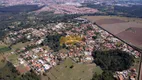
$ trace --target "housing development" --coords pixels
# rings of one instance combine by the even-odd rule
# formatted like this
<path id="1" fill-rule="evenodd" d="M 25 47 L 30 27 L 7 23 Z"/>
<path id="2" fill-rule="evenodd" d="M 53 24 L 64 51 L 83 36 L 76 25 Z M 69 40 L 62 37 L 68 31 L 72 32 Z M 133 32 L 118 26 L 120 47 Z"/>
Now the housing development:
<path id="1" fill-rule="evenodd" d="M 14 32 L 13 31 L 8 33 L 8 34 L 5 41 L 10 42 L 16 42 L 20 40 L 23 40 L 24 38 L 30 40 L 30 44 L 29 44 L 25 47 L 21 47 L 20 49 L 15 51 L 16 52 L 10 52 L 12 53 L 8 55 L 12 55 L 14 54 L 18 56 L 16 60 L 17 61 L 12 62 L 10 61 L 16 68 L 20 74 L 23 74 L 31 70 L 31 69 L 38 75 L 40 75 L 49 70 L 67 58 L 71 58 L 74 61 L 78 63 L 82 63 L 91 64 L 92 61 L 94 60 L 92 56 L 92 52 L 95 50 L 113 50 L 117 49 L 128 52 L 129 54 L 135 56 L 133 57 L 138 58 L 140 57 L 140 53 L 132 48 L 132 47 L 123 42 L 116 38 L 112 35 L 105 31 L 101 29 L 92 23 L 91 22 L 85 23 L 81 23 L 83 22 L 79 23 L 64 23 L 48 24 L 50 27 L 52 24 L 52 27 L 44 28 L 40 28 L 36 29 L 32 28 L 29 28 Z M 60 51 L 56 52 L 51 48 L 47 45 L 48 46 L 41 45 L 45 39 L 47 35 L 54 36 L 54 34 L 56 39 L 59 35 L 62 35 L 59 39 L 59 44 L 55 46 L 61 46 L 65 45 L 63 46 L 69 49 L 67 49 L 61 48 Z M 118 78 L 124 78 L 124 80 L 129 78 L 129 74 L 131 73 L 132 80 L 135 76 L 136 78 L 137 73 L 135 68 L 133 68 L 131 69 L 126 70 L 119 72 L 121 71 L 116 72 L 116 75 L 114 75 Z M 58 42 L 56 42 L 51 45 L 58 43 Z M 130 71 L 133 70 L 134 70 L 134 72 Z M 50 42 L 50 38 L 49 40 L 48 38 L 49 42 Z M 55 39 L 53 38 L 52 38 L 51 39 Z"/>
<path id="2" fill-rule="evenodd" d="M 16 0 L 1 0 L 0 3 L 0 80 L 142 80 L 142 42 L 141 32 L 142 28 L 142 14 L 140 13 L 142 10 L 141 6 L 142 1 L 138 0 L 137 1 L 129 0 L 124 1 L 118 0 L 113 1 L 113 0 L 75 0 L 22 0 L 20 1 Z"/>

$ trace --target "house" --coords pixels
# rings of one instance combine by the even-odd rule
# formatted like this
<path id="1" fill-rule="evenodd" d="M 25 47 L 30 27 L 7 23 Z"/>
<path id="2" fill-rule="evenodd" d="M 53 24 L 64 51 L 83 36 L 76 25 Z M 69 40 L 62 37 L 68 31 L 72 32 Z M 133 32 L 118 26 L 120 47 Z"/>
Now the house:
<path id="1" fill-rule="evenodd" d="M 124 80 L 124 79 L 123 75 L 118 75 L 118 80 Z"/>

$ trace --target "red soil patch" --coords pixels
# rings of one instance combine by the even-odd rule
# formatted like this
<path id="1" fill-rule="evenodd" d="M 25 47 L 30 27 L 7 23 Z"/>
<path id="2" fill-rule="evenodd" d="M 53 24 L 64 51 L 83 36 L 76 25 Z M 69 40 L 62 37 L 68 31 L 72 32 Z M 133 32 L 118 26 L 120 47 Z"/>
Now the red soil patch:
<path id="1" fill-rule="evenodd" d="M 122 39 L 127 41 L 128 42 L 137 46 L 138 46 L 142 45 L 142 28 L 130 28 L 116 35 L 117 36 Z"/>
<path id="2" fill-rule="evenodd" d="M 116 35 L 117 34 L 124 31 L 129 28 L 131 27 L 142 28 L 142 24 L 133 22 L 127 22 L 123 23 L 119 23 L 111 24 L 105 24 L 100 26 L 112 33 Z"/>
<path id="3" fill-rule="evenodd" d="M 109 24 L 120 23 L 127 22 L 119 19 L 99 19 L 101 20 L 97 20 L 96 22 L 98 25 Z"/>

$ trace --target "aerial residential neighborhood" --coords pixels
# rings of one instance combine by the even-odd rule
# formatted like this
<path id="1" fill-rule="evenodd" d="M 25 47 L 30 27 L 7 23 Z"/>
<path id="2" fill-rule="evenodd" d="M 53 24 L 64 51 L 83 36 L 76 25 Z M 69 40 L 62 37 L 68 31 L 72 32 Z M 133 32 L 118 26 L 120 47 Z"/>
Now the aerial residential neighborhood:
<path id="1" fill-rule="evenodd" d="M 15 54 L 16 56 L 17 54 L 16 63 L 12 62 L 20 74 L 23 74 L 31 70 L 31 69 L 38 75 L 40 75 L 46 72 L 58 64 L 60 64 L 61 61 L 67 59 L 65 58 L 70 58 L 74 61 L 78 63 L 82 63 L 91 64 L 93 61 L 92 52 L 95 50 L 110 50 L 119 49 L 123 51 L 125 51 L 132 55 L 136 58 L 138 58 L 140 57 L 140 53 L 132 48 L 132 47 L 123 42 L 116 38 L 112 35 L 105 31 L 101 29 L 95 25 L 91 23 L 75 23 L 77 24 L 71 23 L 56 23 L 58 24 L 54 24 L 51 28 L 43 28 L 37 29 L 29 28 L 14 32 L 9 32 L 9 33 L 6 38 L 6 39 L 10 40 L 7 42 L 16 42 L 25 38 L 32 42 L 25 47 L 22 47 L 22 48 L 14 52 L 11 52 L 11 55 Z M 58 52 L 54 52 L 49 46 L 41 46 L 41 45 L 44 40 L 46 36 L 46 35 L 55 34 L 60 34 L 65 33 L 66 35 L 65 40 L 67 37 L 67 41 L 69 41 L 69 42 L 62 42 L 61 38 L 60 38 L 59 42 L 63 44 L 65 43 L 66 47 L 68 47 L 68 50 L 64 49 Z M 127 71 L 117 72 L 116 77 L 120 77 L 122 75 L 126 75 L 122 78 L 126 79 L 125 78 L 127 79 L 131 70 L 131 69 Z M 73 45 L 72 43 L 76 43 L 75 40 L 78 40 L 77 44 Z M 81 39 L 79 41 L 77 38 L 79 35 Z M 135 73 L 135 76 L 132 75 L 134 78 L 137 74 L 138 73 Z M 65 29 L 71 29 L 69 30 L 65 31 L 67 30 Z M 30 49 L 28 48 L 33 47 Z M 22 68 L 20 67 L 21 65 L 22 67 Z M 135 71 L 136 72 L 136 68 Z"/>
<path id="2" fill-rule="evenodd" d="M 141 34 L 142 26 L 142 17 L 141 13 L 142 0 L 128 0 L 124 1 L 118 0 L 112 1 L 114 0 L 65 0 L 22 0 L 20 1 L 16 0 L 1 0 L 0 3 L 0 80 L 142 80 L 142 63 L 141 65 L 142 57 L 142 39 Z"/>

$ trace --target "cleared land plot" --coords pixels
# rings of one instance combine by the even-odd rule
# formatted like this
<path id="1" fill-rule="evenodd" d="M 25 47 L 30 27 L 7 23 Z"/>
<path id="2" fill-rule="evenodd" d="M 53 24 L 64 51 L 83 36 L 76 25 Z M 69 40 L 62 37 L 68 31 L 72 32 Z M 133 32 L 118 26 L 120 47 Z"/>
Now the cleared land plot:
<path id="1" fill-rule="evenodd" d="M 129 29 L 120 33 L 115 36 L 117 36 L 122 39 L 126 40 L 128 42 L 132 43 L 137 46 L 142 45 L 142 28 L 129 28 Z"/>
<path id="2" fill-rule="evenodd" d="M 85 18 L 91 21 L 91 22 L 95 22 L 103 19 L 117 19 L 128 22 L 133 22 L 142 23 L 142 19 L 140 18 L 130 18 L 126 17 L 112 16 L 82 16 L 82 18 Z"/>
<path id="3" fill-rule="evenodd" d="M 111 18 L 113 19 L 101 19 L 96 21 L 96 22 L 98 25 L 109 24 L 122 23 L 127 22 L 119 19 Z"/>
<path id="4" fill-rule="evenodd" d="M 89 80 L 91 79 L 94 72 L 98 73 L 96 74 L 101 74 L 102 72 L 101 68 L 96 66 L 95 64 L 79 64 L 75 63 L 70 59 L 69 58 L 67 59 L 62 63 L 54 68 L 51 69 L 47 74 L 47 76 L 42 77 L 42 80 Z"/>
<path id="5" fill-rule="evenodd" d="M 141 37 L 142 33 L 142 24 L 140 23 L 132 22 L 128 22 L 126 23 L 117 23 L 113 24 L 99 25 L 102 27 L 113 34 L 124 40 L 129 43 L 138 47 L 140 47 L 142 44 L 142 35 Z"/>
<path id="6" fill-rule="evenodd" d="M 141 30 L 142 26 L 142 19 L 138 18 L 132 18 L 112 16 L 84 16 L 81 18 L 85 18 L 91 21 L 91 22 L 95 22 L 103 28 L 110 32 L 111 33 L 126 41 L 127 42 L 132 44 L 133 45 L 138 47 L 142 49 L 142 37 L 139 35 L 142 35 L 142 28 Z M 130 29 L 132 29 L 131 31 L 127 31 Z M 125 22 L 122 22 L 123 21 Z"/>
<path id="7" fill-rule="evenodd" d="M 26 43 L 19 42 L 21 43 L 18 43 L 12 46 L 12 50 L 14 50 L 22 48 L 28 45 L 29 44 L 31 43 L 29 42 L 24 42 Z"/>
<path id="8" fill-rule="evenodd" d="M 110 32 L 114 34 L 117 34 L 126 30 L 126 29 L 135 27 L 136 28 L 142 28 L 142 24 L 133 22 L 128 22 L 124 23 L 120 23 L 110 24 L 99 25 Z"/>

